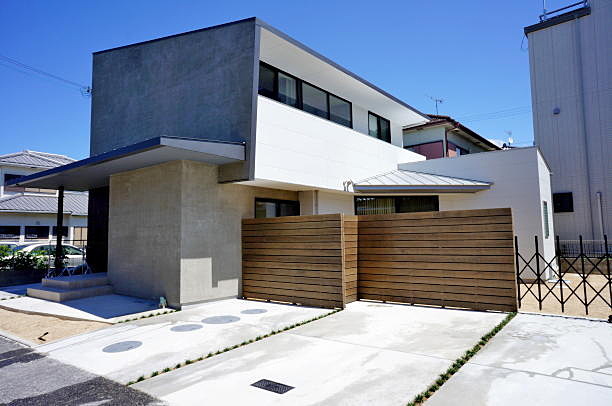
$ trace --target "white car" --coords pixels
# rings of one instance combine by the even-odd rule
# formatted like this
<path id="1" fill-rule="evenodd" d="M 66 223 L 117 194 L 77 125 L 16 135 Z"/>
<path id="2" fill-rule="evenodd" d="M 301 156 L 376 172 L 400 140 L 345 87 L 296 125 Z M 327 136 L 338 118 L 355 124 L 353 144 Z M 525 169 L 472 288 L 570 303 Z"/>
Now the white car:
<path id="1" fill-rule="evenodd" d="M 54 261 L 56 245 L 52 243 L 34 243 L 30 244 L 25 244 L 14 247 L 15 252 L 19 251 L 32 253 L 45 256 L 50 266 L 54 267 Z M 68 244 L 62 244 L 63 249 L 66 256 L 66 267 L 76 267 L 85 263 L 85 251 L 81 248 Z"/>

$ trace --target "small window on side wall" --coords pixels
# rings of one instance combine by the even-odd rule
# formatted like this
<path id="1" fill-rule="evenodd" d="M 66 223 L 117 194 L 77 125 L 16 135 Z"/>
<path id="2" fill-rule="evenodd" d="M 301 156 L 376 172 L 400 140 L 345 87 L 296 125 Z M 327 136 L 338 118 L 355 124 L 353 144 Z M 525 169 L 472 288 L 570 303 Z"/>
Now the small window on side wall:
<path id="1" fill-rule="evenodd" d="M 573 212 L 573 196 L 572 192 L 565 192 L 561 193 L 553 193 L 553 209 L 554 213 Z"/>
<path id="2" fill-rule="evenodd" d="M 373 137 L 377 138 L 390 143 L 391 141 L 390 125 L 390 121 L 382 117 L 375 114 L 376 113 L 368 112 L 368 119 L 369 135 Z"/>
<path id="3" fill-rule="evenodd" d="M 548 202 L 544 201 L 543 202 L 543 212 L 544 232 L 544 237 L 545 239 L 549 238 L 550 234 L 549 213 Z"/>

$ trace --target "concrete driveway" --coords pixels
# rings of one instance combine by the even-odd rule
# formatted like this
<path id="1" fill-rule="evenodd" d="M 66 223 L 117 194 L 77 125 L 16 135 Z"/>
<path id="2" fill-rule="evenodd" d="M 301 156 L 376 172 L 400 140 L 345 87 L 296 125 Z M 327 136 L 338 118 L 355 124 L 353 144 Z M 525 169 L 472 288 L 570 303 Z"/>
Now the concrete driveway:
<path id="1" fill-rule="evenodd" d="M 325 318 L 263 340 L 136 384 L 135 388 L 175 405 L 223 405 L 234 404 L 269 405 L 404 405 L 436 379 L 450 364 L 504 318 L 505 314 L 385 304 L 361 301 L 349 304 L 345 310 Z M 250 385 L 265 378 L 294 388 L 283 394 L 274 393 Z"/>
<path id="2" fill-rule="evenodd" d="M 462 404 L 477 406 L 496 406 L 537 405 L 571 406 L 582 405 L 597 406 L 612 405 L 612 324 L 604 322 L 542 315 L 519 314 L 474 357 L 465 365 L 428 400 L 426 406 L 446 406 L 457 405 L 457 399 L 463 399 Z"/>
<path id="3" fill-rule="evenodd" d="M 328 309 L 314 308 L 235 299 L 228 299 L 200 305 L 187 310 L 115 325 L 99 330 L 72 337 L 36 347 L 39 351 L 46 352 L 50 357 L 62 362 L 73 365 L 95 374 L 107 377 L 122 383 L 134 381 L 141 376 L 170 367 L 189 359 L 195 359 L 210 352 L 215 352 L 253 338 L 330 312 Z"/>

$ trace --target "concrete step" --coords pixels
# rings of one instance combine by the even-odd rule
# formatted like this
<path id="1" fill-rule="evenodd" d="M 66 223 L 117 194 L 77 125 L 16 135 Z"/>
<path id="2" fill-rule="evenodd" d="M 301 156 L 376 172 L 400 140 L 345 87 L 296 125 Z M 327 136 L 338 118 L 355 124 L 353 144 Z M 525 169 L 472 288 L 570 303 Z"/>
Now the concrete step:
<path id="1" fill-rule="evenodd" d="M 81 288 L 66 289 L 49 286 L 43 286 L 39 288 L 27 288 L 27 296 L 56 302 L 60 302 L 77 299 L 94 296 L 112 294 L 113 292 L 112 286 L 108 285 L 101 285 L 97 286 L 93 286 Z"/>
<path id="2" fill-rule="evenodd" d="M 63 289 L 77 289 L 97 286 L 101 286 L 109 284 L 109 281 L 106 273 L 97 273 L 95 274 L 91 274 L 67 276 L 63 276 L 51 278 L 46 278 L 42 279 L 42 285 L 45 287 L 51 287 Z"/>

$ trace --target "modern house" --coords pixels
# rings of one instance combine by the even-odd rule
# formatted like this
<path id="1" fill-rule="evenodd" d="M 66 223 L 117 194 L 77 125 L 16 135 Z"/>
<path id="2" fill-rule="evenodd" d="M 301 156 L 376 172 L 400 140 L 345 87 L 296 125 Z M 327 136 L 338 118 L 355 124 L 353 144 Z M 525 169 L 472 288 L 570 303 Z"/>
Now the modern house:
<path id="1" fill-rule="evenodd" d="M 58 202 L 57 191 L 52 189 L 18 186 L 7 186 L 6 183 L 24 176 L 71 163 L 75 160 L 66 156 L 41 152 L 25 150 L 25 151 L 0 155 L 0 243 L 4 241 L 19 242 L 36 242 L 53 240 L 57 236 L 56 217 Z M 66 192 L 64 208 L 63 236 L 69 240 L 86 239 L 88 194 L 81 192 Z"/>
<path id="2" fill-rule="evenodd" d="M 524 29 L 529 42 L 529 56 L 535 145 L 539 147 L 551 166 L 554 215 L 556 230 L 561 239 L 576 240 L 580 234 L 586 239 L 603 240 L 603 235 L 610 232 L 612 225 L 612 162 L 610 158 L 612 145 L 612 0 L 592 0 L 579 2 L 561 9 L 543 13 L 539 22 Z"/>
<path id="3" fill-rule="evenodd" d="M 552 241 L 553 227 L 546 210 L 551 201 L 548 168 L 536 147 L 425 161 L 425 157 L 404 148 L 404 128 L 429 123 L 433 119 L 255 17 L 239 21 L 95 53 L 93 57 L 93 81 L 91 157 L 14 181 L 19 186 L 90 190 L 88 262 L 96 271 L 106 271 L 117 293 L 146 297 L 165 296 L 173 307 L 240 295 L 241 265 L 241 220 L 245 218 L 334 213 L 354 214 L 511 207 L 520 243 L 530 247 L 536 234 L 544 242 L 542 252 L 554 256 Z"/>
<path id="4" fill-rule="evenodd" d="M 449 116 L 428 114 L 431 120 L 427 122 L 405 127 L 403 130 L 403 144 L 405 148 L 425 156 L 427 160 L 430 159 L 459 156 L 481 152 L 501 150 L 501 148 L 495 144 Z"/>

